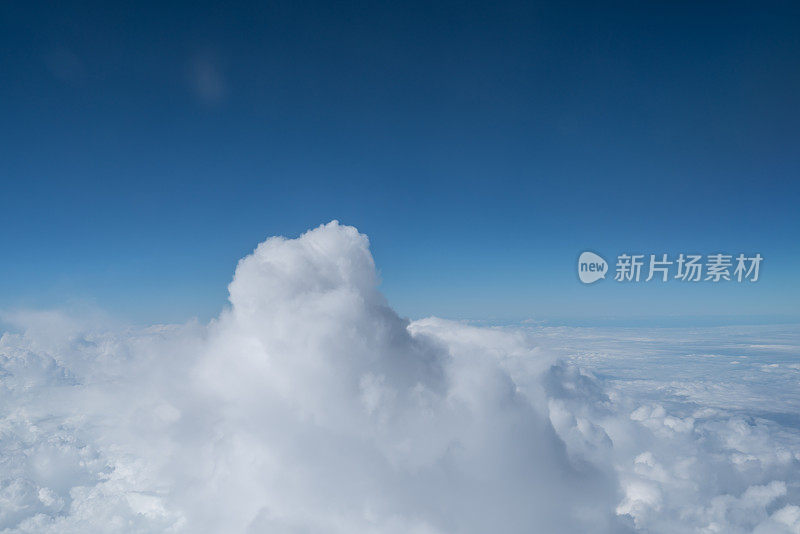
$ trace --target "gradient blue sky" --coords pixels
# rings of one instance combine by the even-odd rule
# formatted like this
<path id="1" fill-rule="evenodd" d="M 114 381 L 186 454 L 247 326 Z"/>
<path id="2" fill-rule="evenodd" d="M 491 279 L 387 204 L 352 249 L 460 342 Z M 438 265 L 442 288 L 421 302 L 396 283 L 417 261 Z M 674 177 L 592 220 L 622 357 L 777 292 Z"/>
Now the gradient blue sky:
<path id="1" fill-rule="evenodd" d="M 800 321 L 800 149 L 800 8 L 797 4 L 693 3 L 560 3 L 262 2 L 249 4 L 61 2 L 3 2 L 0 6 L 0 309 L 92 305 L 138 322 L 208 319 L 221 309 L 236 261 L 270 234 L 294 235 L 335 218 L 369 234 L 388 299 L 401 314 L 501 321 L 595 322 L 682 321 L 690 323 Z M 575 271 L 576 257 L 587 248 L 612 259 L 621 252 L 760 253 L 766 258 L 757 284 L 579 284 Z"/>

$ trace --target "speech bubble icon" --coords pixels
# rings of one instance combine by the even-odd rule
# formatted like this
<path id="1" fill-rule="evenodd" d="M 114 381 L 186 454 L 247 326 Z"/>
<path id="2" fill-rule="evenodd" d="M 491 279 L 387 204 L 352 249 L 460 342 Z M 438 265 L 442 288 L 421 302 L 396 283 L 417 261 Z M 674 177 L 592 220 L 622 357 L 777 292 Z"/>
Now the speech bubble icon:
<path id="1" fill-rule="evenodd" d="M 597 280 L 605 278 L 608 268 L 607 262 L 601 257 L 595 253 L 586 251 L 581 254 L 578 261 L 578 276 L 582 283 L 589 284 L 596 282 Z"/>

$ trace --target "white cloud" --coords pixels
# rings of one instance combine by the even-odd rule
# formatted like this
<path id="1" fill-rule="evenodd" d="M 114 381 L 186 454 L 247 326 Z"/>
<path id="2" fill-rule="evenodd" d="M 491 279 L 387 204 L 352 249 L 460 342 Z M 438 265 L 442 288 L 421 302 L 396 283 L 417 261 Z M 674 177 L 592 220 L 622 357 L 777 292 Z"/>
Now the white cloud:
<path id="1" fill-rule="evenodd" d="M 542 331 L 475 327 L 434 318 L 409 323 L 395 314 L 380 292 L 367 237 L 334 221 L 294 239 L 270 238 L 240 262 L 230 286 L 230 307 L 209 325 L 188 324 L 139 330 L 89 327 L 57 316 L 37 314 L 3 318 L 17 326 L 0 339 L 0 532 L 125 532 L 430 533 L 541 532 L 622 533 L 637 529 L 649 532 L 798 532 L 798 438 L 792 429 L 699 406 L 690 412 L 628 394 L 620 384 L 597 378 L 589 367 L 555 359 L 541 348 Z"/>

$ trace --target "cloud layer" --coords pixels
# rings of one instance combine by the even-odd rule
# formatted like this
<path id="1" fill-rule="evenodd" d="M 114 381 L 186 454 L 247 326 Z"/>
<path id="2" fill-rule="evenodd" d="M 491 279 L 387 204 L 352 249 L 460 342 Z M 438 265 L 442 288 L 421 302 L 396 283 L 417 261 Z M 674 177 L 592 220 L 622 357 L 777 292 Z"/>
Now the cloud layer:
<path id="1" fill-rule="evenodd" d="M 800 532 L 798 436 L 794 429 L 697 405 L 692 412 L 637 397 L 596 376 L 585 366 L 552 357 L 532 331 L 474 327 L 433 318 L 410 323 L 396 315 L 382 296 L 366 236 L 333 221 L 296 239 L 270 238 L 240 262 L 229 288 L 231 305 L 210 325 L 191 324 L 127 330 L 97 328 L 54 314 L 31 314 L 7 318 L 16 325 L 0 339 L 0 394 L 4 408 L 0 422 L 0 532 L 105 532 L 448 533 Z"/>

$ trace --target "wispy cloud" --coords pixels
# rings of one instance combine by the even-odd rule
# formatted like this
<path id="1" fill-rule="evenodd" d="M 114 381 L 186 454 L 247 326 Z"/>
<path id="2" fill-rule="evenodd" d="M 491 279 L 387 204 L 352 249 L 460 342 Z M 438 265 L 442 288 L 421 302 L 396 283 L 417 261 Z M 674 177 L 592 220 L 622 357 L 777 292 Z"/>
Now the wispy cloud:
<path id="1" fill-rule="evenodd" d="M 206 51 L 196 55 L 188 62 L 187 75 L 190 88 L 196 98 L 205 105 L 215 105 L 224 101 L 228 95 L 228 84 L 223 72 L 222 63 L 218 54 Z"/>
<path id="2" fill-rule="evenodd" d="M 45 66 L 54 77 L 61 82 L 72 85 L 79 85 L 83 83 L 85 79 L 86 73 L 85 65 L 78 55 L 66 48 L 60 47 L 51 50 L 45 54 L 44 59 Z"/>

